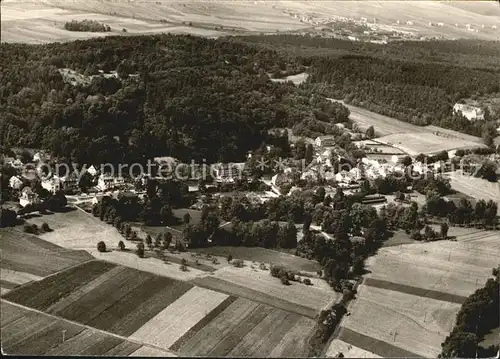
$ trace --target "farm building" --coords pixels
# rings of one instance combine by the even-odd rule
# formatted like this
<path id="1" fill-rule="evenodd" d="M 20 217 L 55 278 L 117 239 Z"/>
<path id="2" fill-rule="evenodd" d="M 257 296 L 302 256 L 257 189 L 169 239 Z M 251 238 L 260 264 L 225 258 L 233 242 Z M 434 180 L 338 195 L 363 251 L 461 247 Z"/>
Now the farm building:
<path id="1" fill-rule="evenodd" d="M 332 136 L 320 136 L 316 138 L 315 141 L 316 146 L 321 147 L 330 147 L 335 146 L 335 138 Z"/>
<path id="2" fill-rule="evenodd" d="M 482 109 L 478 107 L 470 105 L 456 103 L 453 108 L 453 112 L 457 114 L 460 113 L 470 121 L 479 120 L 483 120 L 484 118 L 484 113 Z"/>

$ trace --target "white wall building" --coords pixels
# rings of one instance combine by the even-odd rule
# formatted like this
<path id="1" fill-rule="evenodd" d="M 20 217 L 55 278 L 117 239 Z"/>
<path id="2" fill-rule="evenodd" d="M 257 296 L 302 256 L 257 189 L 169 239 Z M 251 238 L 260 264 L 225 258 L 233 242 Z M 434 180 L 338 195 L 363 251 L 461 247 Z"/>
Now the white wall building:
<path id="1" fill-rule="evenodd" d="M 463 104 L 456 103 L 453 108 L 453 112 L 457 114 L 460 113 L 470 121 L 481 120 L 485 119 L 484 118 L 484 111 L 480 108 L 475 106 Z"/>
<path id="2" fill-rule="evenodd" d="M 23 208 L 24 207 L 28 205 L 35 205 L 40 203 L 40 200 L 37 194 L 35 192 L 34 193 L 30 187 L 25 187 L 22 191 L 20 198 L 20 204 Z"/>
<path id="3" fill-rule="evenodd" d="M 315 141 L 316 146 L 321 147 L 330 147 L 335 146 L 335 138 L 332 136 L 320 136 L 316 138 Z"/>
<path id="4" fill-rule="evenodd" d="M 19 176 L 12 176 L 9 180 L 9 185 L 12 189 L 19 190 L 22 188 L 23 184 L 23 182 Z"/>

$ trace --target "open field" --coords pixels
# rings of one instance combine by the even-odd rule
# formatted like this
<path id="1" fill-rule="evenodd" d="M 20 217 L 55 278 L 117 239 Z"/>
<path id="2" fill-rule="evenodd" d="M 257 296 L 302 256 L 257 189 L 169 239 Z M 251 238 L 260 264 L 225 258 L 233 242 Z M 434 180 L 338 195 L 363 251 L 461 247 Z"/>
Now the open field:
<path id="1" fill-rule="evenodd" d="M 97 328 L 121 335 L 128 336 L 136 331 L 167 306 L 179 298 L 193 286 L 188 283 L 174 280 L 129 268 L 116 266 L 110 263 L 96 261 L 92 261 L 11 292 L 6 295 L 6 299 L 71 320 Z"/>
<path id="2" fill-rule="evenodd" d="M 301 271 L 315 272 L 321 268 L 321 266 L 318 262 L 292 255 L 280 252 L 275 250 L 257 247 L 245 247 L 223 246 L 215 246 L 206 248 L 190 249 L 192 252 L 205 253 L 226 258 L 229 253 L 235 258 L 261 263 L 281 265 L 294 270 Z"/>
<path id="3" fill-rule="evenodd" d="M 368 127 L 373 126 L 378 137 L 376 141 L 390 145 L 413 156 L 421 153 L 430 154 L 445 150 L 477 148 L 485 146 L 481 138 L 465 134 L 435 126 L 418 126 L 370 111 L 359 107 L 346 104 L 342 101 L 331 99 L 329 100 L 343 103 L 350 111 L 350 119 L 356 123 L 362 130 L 366 130 Z M 373 154 L 373 156 L 379 156 L 383 154 Z"/>
<path id="4" fill-rule="evenodd" d="M 490 182 L 486 180 L 462 174 L 461 171 L 457 171 L 447 174 L 447 176 L 450 180 L 450 184 L 454 190 L 458 191 L 477 199 L 492 200 L 498 203 L 499 210 L 500 215 L 500 182 Z"/>
<path id="5" fill-rule="evenodd" d="M 246 299 L 239 298 L 232 302 L 221 312 L 203 326 L 194 331 L 189 331 L 170 348 L 185 356 L 256 356 L 263 357 L 278 354 L 284 356 L 304 356 L 308 350 L 307 341 L 315 326 L 315 321 L 304 317 Z"/>
<path id="6" fill-rule="evenodd" d="M 427 131 L 424 127 L 421 127 L 386 116 L 378 114 L 360 107 L 349 105 L 342 102 L 344 101 L 337 101 L 342 103 L 350 110 L 350 114 L 349 118 L 359 126 L 361 130 L 366 130 L 368 127 L 373 126 L 378 137 L 379 136 L 384 136 L 397 133 L 423 133 Z M 330 99 L 336 101 L 336 100 Z"/>
<path id="7" fill-rule="evenodd" d="M 284 78 L 271 78 L 271 81 L 281 83 L 291 81 L 296 85 L 298 85 L 306 81 L 309 75 L 307 73 L 303 72 L 295 75 L 291 75 Z"/>
<path id="8" fill-rule="evenodd" d="M 155 350 L 165 356 L 171 356 L 169 352 L 143 346 L 120 337 L 90 328 L 59 318 L 45 314 L 2 300 L 0 305 L 1 309 L 1 318 L 2 348 L 5 353 L 15 355 L 35 355 L 68 356 L 78 355 L 93 356 L 127 356 L 139 350 L 146 353 L 150 350 Z"/>
<path id="9" fill-rule="evenodd" d="M 302 315 L 245 298 L 239 298 L 221 292 L 194 286 L 189 283 L 158 276 L 105 262 L 94 260 L 9 292 L 4 298 L 15 303 L 40 310 L 50 315 L 128 338 L 132 341 L 148 346 L 148 348 L 129 348 L 127 355 L 138 356 L 145 355 L 156 356 L 162 354 L 156 349 L 173 350 L 183 355 L 236 356 L 263 356 L 271 354 L 287 356 L 308 354 L 308 339 L 315 329 L 315 321 Z M 91 332 L 82 331 L 75 339 L 77 351 L 83 353 L 96 341 L 103 341 Z M 48 324 L 35 324 L 24 330 L 37 331 Z M 65 354 L 73 348 L 67 345 L 54 352 Z M 111 350 L 111 345 L 102 343 L 98 346 Z M 311 289 L 304 286 L 304 296 Z M 12 332 L 21 329 L 9 327 Z M 121 343 L 115 342 L 113 348 Z M 28 324 L 23 322 L 23 328 Z"/>
<path id="10" fill-rule="evenodd" d="M 195 225 L 201 222 L 201 217 L 202 211 L 184 208 L 180 209 L 173 209 L 172 211 L 173 215 L 179 219 L 180 223 L 179 224 L 170 226 L 170 227 L 175 229 L 181 231 L 186 227 L 186 225 L 182 223 L 183 217 L 187 212 L 190 216 L 190 219 L 189 224 Z"/>
<path id="11" fill-rule="evenodd" d="M 382 358 L 382 357 L 366 350 L 357 347 L 343 341 L 339 339 L 334 339 L 330 344 L 326 352 L 325 356 L 335 358 L 341 351 L 345 357 L 350 358 Z"/>
<path id="12" fill-rule="evenodd" d="M 279 297 L 263 292 L 254 289 L 244 283 L 238 284 L 211 276 L 207 276 L 203 278 L 197 278 L 190 281 L 191 284 L 221 292 L 231 295 L 248 299 L 291 312 L 310 318 L 314 318 L 318 316 L 318 311 L 312 308 L 288 300 L 289 298 L 282 296 Z"/>
<path id="13" fill-rule="evenodd" d="M 209 313 L 226 300 L 229 296 L 225 294 L 198 287 L 193 287 L 151 319 L 130 336 L 142 342 L 148 343 L 165 348 L 168 348 Z"/>
<path id="14" fill-rule="evenodd" d="M 21 232 L 11 228 L 0 229 L 2 240 L 2 244 L 0 248 L 1 266 L 4 269 L 8 269 L 16 271 L 29 273 L 38 276 L 42 277 L 93 258 L 89 254 L 83 251 L 79 251 L 69 250 L 52 244 L 35 236 Z"/>
<path id="15" fill-rule="evenodd" d="M 39 280 L 46 276 L 66 268 L 79 264 L 92 258 L 88 253 L 81 251 L 68 250 L 52 244 L 41 239 L 33 235 L 23 233 L 11 228 L 2 228 L 0 232 L 2 239 L 0 250 L 0 286 L 2 295 L 19 285 Z"/>
<path id="16" fill-rule="evenodd" d="M 90 253 L 93 257 L 155 274 L 169 277 L 181 280 L 188 280 L 204 274 L 205 272 L 196 268 L 190 268 L 185 272 L 180 270 L 179 265 L 172 263 L 164 263 L 162 260 L 154 258 L 140 258 L 134 253 L 137 243 L 126 239 L 111 225 L 105 223 L 82 210 L 76 209 L 63 213 L 56 213 L 49 215 L 45 215 L 29 219 L 29 223 L 34 223 L 40 226 L 43 222 L 47 222 L 54 231 L 40 235 L 44 240 L 62 247 L 81 250 Z M 103 253 L 97 251 L 97 242 L 104 241 L 108 250 L 107 252 Z M 130 251 L 119 251 L 117 247 L 119 241 L 123 241 L 126 247 Z"/>
<path id="17" fill-rule="evenodd" d="M 371 272 L 367 277 L 423 289 L 433 290 L 465 297 L 484 285 L 485 280 L 490 276 L 492 268 L 499 264 L 500 252 L 500 232 L 485 232 L 474 239 L 454 242 L 450 241 L 441 241 L 429 243 L 420 243 L 381 248 L 376 256 L 370 258 L 367 262 L 367 267 Z"/>
<path id="18" fill-rule="evenodd" d="M 396 245 L 379 249 L 378 253 L 366 261 L 366 268 L 370 273 L 366 275 L 363 283 L 358 289 L 358 293 L 349 310 L 351 314 L 343 319 L 338 339 L 356 347 L 383 357 L 398 356 L 412 356 L 435 357 L 441 352 L 441 344 L 452 328 L 461 303 L 491 276 L 491 270 L 500 264 L 500 233 L 496 231 L 483 231 L 466 228 L 450 227 L 449 235 L 456 236 L 456 241 L 443 241 Z M 340 351 L 341 344 L 332 342 L 330 352 Z"/>
<path id="19" fill-rule="evenodd" d="M 397 133 L 380 137 L 377 140 L 400 149 L 409 154 L 415 156 L 421 153 L 428 154 L 433 154 L 444 150 L 471 149 L 481 147 L 487 147 L 483 144 L 450 137 L 446 138 L 430 132 L 409 132 L 407 133 Z"/>
<path id="20" fill-rule="evenodd" d="M 424 357 L 436 357 L 440 352 L 441 344 L 448 333 L 452 330 L 456 314 L 460 308 L 460 304 L 437 300 L 399 292 L 363 285 L 359 287 L 358 298 L 353 303 L 350 309 L 352 314 L 343 321 L 343 327 L 388 343 L 408 351 L 413 352 Z M 387 356 L 387 353 L 375 353 L 382 356 Z"/>
<path id="21" fill-rule="evenodd" d="M 297 282 L 293 282 L 288 286 L 284 286 L 278 278 L 271 277 L 269 271 L 253 270 L 247 266 L 242 268 L 230 267 L 226 267 L 216 271 L 211 277 L 220 279 L 238 285 L 243 285 L 253 290 L 267 295 L 285 299 L 286 301 L 307 307 L 318 312 L 326 306 L 335 302 L 340 298 L 340 294 L 335 292 L 330 287 L 316 285 L 310 286 Z"/>
<path id="22" fill-rule="evenodd" d="M 456 139 L 483 144 L 483 142 L 482 138 L 470 135 L 456 131 L 436 126 L 430 125 L 429 126 L 425 126 L 425 130 L 426 129 L 439 136 L 447 138 Z"/>
<path id="23" fill-rule="evenodd" d="M 114 1 L 78 0 L 46 0 L 42 3 L 31 0 L 3 0 L 2 5 L 2 41 L 17 42 L 40 43 L 54 41 L 67 41 L 98 36 L 124 34 L 121 29 L 126 29 L 128 34 L 138 34 L 167 32 L 178 33 L 188 33 L 205 36 L 217 36 L 229 34 L 262 33 L 275 33 L 279 31 L 312 31 L 316 23 L 330 23 L 340 18 L 350 18 L 359 22 L 362 18 L 377 19 L 377 27 L 382 30 L 399 31 L 427 36 L 436 36 L 448 38 L 476 38 L 493 40 L 499 37 L 498 29 L 492 29 L 491 25 L 497 25 L 500 11 L 493 2 L 468 2 L 467 7 L 460 7 L 447 2 L 415 1 L 360 2 L 352 1 L 279 1 L 227 0 L 211 1 L 207 0 L 143 1 L 118 0 Z M 104 22 L 112 28 L 112 33 L 82 33 L 65 31 L 63 27 L 65 22 L 75 19 L 89 19 Z M 444 22 L 443 26 L 429 26 L 428 22 Z M 477 31 L 468 31 L 464 25 L 471 24 Z M 406 21 L 412 21 L 413 25 L 406 25 Z M 311 20 L 300 20 L 306 16 Z"/>

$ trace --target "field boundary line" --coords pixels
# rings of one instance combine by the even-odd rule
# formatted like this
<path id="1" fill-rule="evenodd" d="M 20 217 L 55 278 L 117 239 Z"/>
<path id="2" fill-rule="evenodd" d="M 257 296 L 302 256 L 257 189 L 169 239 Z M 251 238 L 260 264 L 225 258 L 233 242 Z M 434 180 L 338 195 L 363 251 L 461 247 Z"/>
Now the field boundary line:
<path id="1" fill-rule="evenodd" d="M 39 282 L 46 279 L 62 273 L 66 271 L 77 267 L 84 264 L 94 261 L 99 261 L 99 260 L 93 257 L 92 258 L 75 264 L 68 267 L 62 269 L 56 272 L 50 274 L 44 277 L 37 281 L 30 281 L 19 285 L 9 291 L 8 293 L 13 293 L 25 287 L 34 283 Z M 2 296 L 2 300 L 7 300 L 3 298 Z"/>
<path id="2" fill-rule="evenodd" d="M 171 355 L 175 355 L 173 352 L 167 349 L 150 344 L 141 342 L 137 340 L 126 337 L 113 333 L 109 332 L 90 326 L 55 315 L 48 313 L 10 301 L 6 299 L 2 298 L 1 301 L 21 308 L 29 311 L 48 316 L 54 319 L 64 321 L 68 323 L 76 325 L 108 335 L 143 346 L 150 347 Z"/>

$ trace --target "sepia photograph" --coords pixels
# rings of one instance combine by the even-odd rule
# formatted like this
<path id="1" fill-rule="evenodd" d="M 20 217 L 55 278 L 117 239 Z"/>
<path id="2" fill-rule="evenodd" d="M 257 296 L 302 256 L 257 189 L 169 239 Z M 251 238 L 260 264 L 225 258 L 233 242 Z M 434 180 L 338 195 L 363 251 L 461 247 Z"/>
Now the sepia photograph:
<path id="1" fill-rule="evenodd" d="M 0 0 L 0 351 L 5 356 L 329 358 L 500 358 L 500 0 Z"/>

